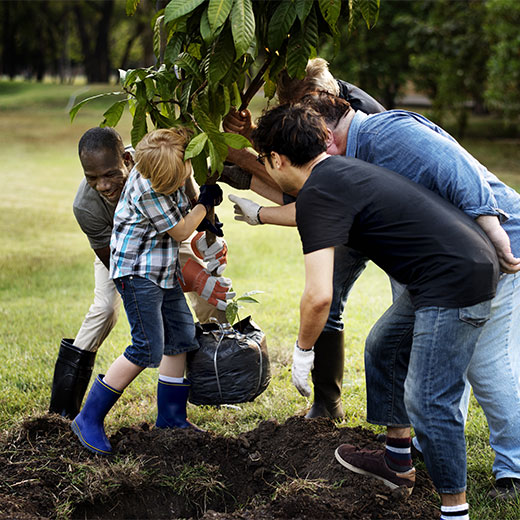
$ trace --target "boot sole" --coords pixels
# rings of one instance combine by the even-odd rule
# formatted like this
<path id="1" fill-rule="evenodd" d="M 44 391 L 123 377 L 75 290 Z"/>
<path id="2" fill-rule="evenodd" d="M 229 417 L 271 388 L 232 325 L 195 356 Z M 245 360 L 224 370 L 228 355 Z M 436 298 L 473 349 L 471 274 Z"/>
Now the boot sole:
<path id="1" fill-rule="evenodd" d="M 75 420 L 71 424 L 71 428 L 74 433 L 77 437 L 81 444 L 87 449 L 93 453 L 102 455 L 104 456 L 111 455 L 112 452 L 110 451 L 101 450 L 91 445 L 85 441 L 79 428 Z"/>
<path id="2" fill-rule="evenodd" d="M 400 488 L 404 488 L 409 497 L 413 491 L 413 487 L 409 488 L 403 485 L 400 486 L 388 480 L 383 477 L 369 472 L 360 468 L 354 466 L 342 459 L 338 452 L 339 448 L 335 449 L 335 457 L 338 462 L 343 466 L 355 473 L 375 478 L 381 481 L 388 487 L 393 490 Z"/>

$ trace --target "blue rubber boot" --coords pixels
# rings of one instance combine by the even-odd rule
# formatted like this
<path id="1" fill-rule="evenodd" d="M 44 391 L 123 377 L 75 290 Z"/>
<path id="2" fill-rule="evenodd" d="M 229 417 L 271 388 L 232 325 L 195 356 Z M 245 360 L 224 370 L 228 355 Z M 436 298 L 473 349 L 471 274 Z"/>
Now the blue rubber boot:
<path id="1" fill-rule="evenodd" d="M 197 427 L 187 420 L 187 415 L 186 408 L 189 391 L 191 385 L 186 378 L 183 383 L 170 383 L 159 380 L 157 392 L 158 415 L 156 423 L 156 427 L 161 428 L 188 428 L 202 432 L 203 430 Z"/>
<path id="2" fill-rule="evenodd" d="M 102 380 L 104 376 L 100 374 L 95 380 L 88 395 L 86 402 L 81 411 L 72 422 L 71 427 L 74 432 L 83 446 L 94 453 L 98 454 L 107 455 L 111 454 L 112 450 L 110 443 L 104 431 L 104 419 L 108 412 L 123 393 L 111 387 Z"/>

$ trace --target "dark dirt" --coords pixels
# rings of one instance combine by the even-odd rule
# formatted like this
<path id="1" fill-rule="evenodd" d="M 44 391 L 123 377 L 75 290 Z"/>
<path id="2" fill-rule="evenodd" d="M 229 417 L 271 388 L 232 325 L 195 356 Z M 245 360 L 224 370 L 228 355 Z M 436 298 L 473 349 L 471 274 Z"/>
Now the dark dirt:
<path id="1" fill-rule="evenodd" d="M 337 428 L 332 421 L 324 419 L 306 420 L 301 417 L 289 418 L 283 426 L 273 421 L 262 421 L 256 429 L 236 437 L 226 437 L 183 430 L 156 430 L 144 424 L 139 427 L 121 429 L 111 439 L 115 456 L 105 458 L 91 454 L 80 446 L 70 429 L 70 422 L 57 416 L 46 415 L 28 421 L 2 439 L 0 445 L 0 518 L 25 520 L 34 518 L 255 520 L 284 519 L 316 520 L 321 519 L 397 520 L 410 519 L 432 520 L 439 518 L 436 494 L 424 470 L 418 469 L 416 486 L 411 497 L 405 500 L 400 490 L 391 491 L 376 480 L 351 473 L 335 461 L 334 451 L 339 444 L 348 443 L 379 449 L 373 433 L 361 428 Z"/>

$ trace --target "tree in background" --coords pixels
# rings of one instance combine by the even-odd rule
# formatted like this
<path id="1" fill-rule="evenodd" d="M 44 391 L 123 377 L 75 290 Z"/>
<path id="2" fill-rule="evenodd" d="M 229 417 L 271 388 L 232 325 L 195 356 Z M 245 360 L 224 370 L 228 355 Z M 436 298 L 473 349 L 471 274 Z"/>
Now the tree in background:
<path id="1" fill-rule="evenodd" d="M 369 28 L 365 23 L 358 21 L 350 31 L 347 26 L 341 27 L 341 37 L 342 45 L 338 53 L 330 44 L 325 46 L 320 55 L 330 61 L 330 69 L 336 77 L 357 85 L 377 99 L 388 109 L 395 108 L 396 99 L 401 93 L 409 77 L 410 71 L 409 59 L 411 51 L 407 45 L 408 35 L 415 22 L 413 18 L 414 3 L 406 0 L 401 0 L 389 2 L 382 1 L 377 23 L 373 28 Z"/>
<path id="2" fill-rule="evenodd" d="M 487 87 L 485 91 L 485 98 L 491 108 L 498 110 L 504 115 L 511 126 L 515 126 L 518 122 L 520 114 L 520 4 L 517 0 L 487 0 L 486 5 L 486 14 L 484 29 L 491 46 L 490 55 L 487 65 Z"/>
<path id="3" fill-rule="evenodd" d="M 14 0 L 0 1 L 0 73 L 12 79 L 20 75 L 27 79 L 42 80 L 45 75 L 57 77 L 63 82 L 73 79 L 79 68 L 83 68 L 88 82 L 108 82 L 118 67 L 138 66 L 153 63 L 153 36 L 150 20 L 155 11 L 155 0 L 142 0 L 140 11 L 135 17 L 129 18 L 125 16 L 125 3 L 112 0 L 82 0 L 70 1 L 44 0 L 33 2 Z"/>
<path id="4" fill-rule="evenodd" d="M 341 35 L 338 29 L 338 21 L 352 25 L 356 16 L 362 17 L 367 25 L 372 26 L 378 18 L 379 0 L 358 0 L 354 2 L 343 2 L 339 0 L 299 0 L 254 2 L 250 0 L 172 0 L 154 16 L 154 46 L 157 64 L 151 67 L 121 71 L 121 82 L 126 99 L 116 101 L 104 114 L 103 125 L 116 126 L 127 104 L 133 117 L 132 142 L 135 146 L 151 126 L 161 128 L 188 125 L 194 129 L 194 137 L 187 147 L 186 158 L 191 158 L 196 177 L 199 183 L 205 182 L 208 171 L 207 159 L 209 158 L 212 173 L 221 172 L 229 147 L 240 148 L 251 144 L 240 135 L 220 132 L 221 121 L 233 105 L 242 109 L 247 107 L 253 95 L 263 86 L 266 98 L 273 98 L 276 88 L 276 79 L 281 70 L 286 68 L 291 77 L 303 77 L 308 59 L 316 55 L 321 37 L 330 36 L 339 48 Z M 127 12 L 134 15 L 140 0 L 127 0 Z M 90 100 L 85 100 L 71 110 L 72 119 L 81 106 Z"/>
<path id="5" fill-rule="evenodd" d="M 467 105 L 469 101 L 478 109 L 483 107 L 485 84 L 485 69 L 489 54 L 489 48 L 483 28 L 486 13 L 485 0 L 462 0 L 455 2 L 448 0 L 429 0 L 422 2 L 413 2 L 414 12 L 409 20 L 415 22 L 409 31 L 407 45 L 410 53 L 410 61 L 412 72 L 412 80 L 418 89 L 426 94 L 432 102 L 432 117 L 437 123 L 442 125 L 444 116 L 448 113 L 454 114 L 457 120 L 457 133 L 459 138 L 463 136 L 467 122 Z"/>

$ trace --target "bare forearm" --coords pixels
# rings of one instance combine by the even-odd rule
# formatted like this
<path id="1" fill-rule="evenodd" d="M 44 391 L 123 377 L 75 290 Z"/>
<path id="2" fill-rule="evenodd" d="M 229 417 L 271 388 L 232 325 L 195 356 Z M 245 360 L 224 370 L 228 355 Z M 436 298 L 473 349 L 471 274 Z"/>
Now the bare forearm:
<path id="1" fill-rule="evenodd" d="M 283 205 L 283 193 L 279 187 L 274 187 L 269 184 L 264 182 L 261 178 L 253 176 L 251 179 L 250 189 L 261 196 L 279 205 Z"/>
<path id="2" fill-rule="evenodd" d="M 291 203 L 283 206 L 273 207 L 262 207 L 259 214 L 261 222 L 265 224 L 271 224 L 285 226 L 296 226 L 295 209 L 295 203 Z"/>
<path id="3" fill-rule="evenodd" d="M 265 168 L 265 167 L 256 160 L 256 155 L 247 149 L 240 149 L 240 150 L 229 148 L 227 159 L 228 161 L 233 163 L 252 174 L 253 176 L 262 180 L 266 184 L 278 190 L 279 188 L 275 181 L 270 177 Z"/>
<path id="4" fill-rule="evenodd" d="M 303 349 L 307 349 L 312 347 L 321 333 L 326 323 L 330 308 L 330 301 L 320 300 L 316 301 L 311 294 L 304 291 L 300 304 L 300 327 L 298 337 L 298 344 Z"/>
<path id="5" fill-rule="evenodd" d="M 483 230 L 486 233 L 496 250 L 500 265 L 502 271 L 508 273 L 515 273 L 520 271 L 520 259 L 514 257 L 511 250 L 510 241 L 509 237 L 506 232 L 500 224 L 498 217 L 494 216 L 483 215 L 477 218 L 475 221 Z"/>
<path id="6" fill-rule="evenodd" d="M 300 305 L 300 328 L 298 338 L 298 343 L 304 350 L 312 347 L 325 326 L 330 309 L 333 293 L 334 247 L 328 248 L 309 253 L 304 256 L 305 268 L 305 286 Z"/>
<path id="7" fill-rule="evenodd" d="M 181 242 L 187 239 L 199 225 L 207 214 L 206 207 L 201 204 L 197 204 L 188 215 L 187 215 L 172 228 L 167 232 L 176 242 Z"/>

